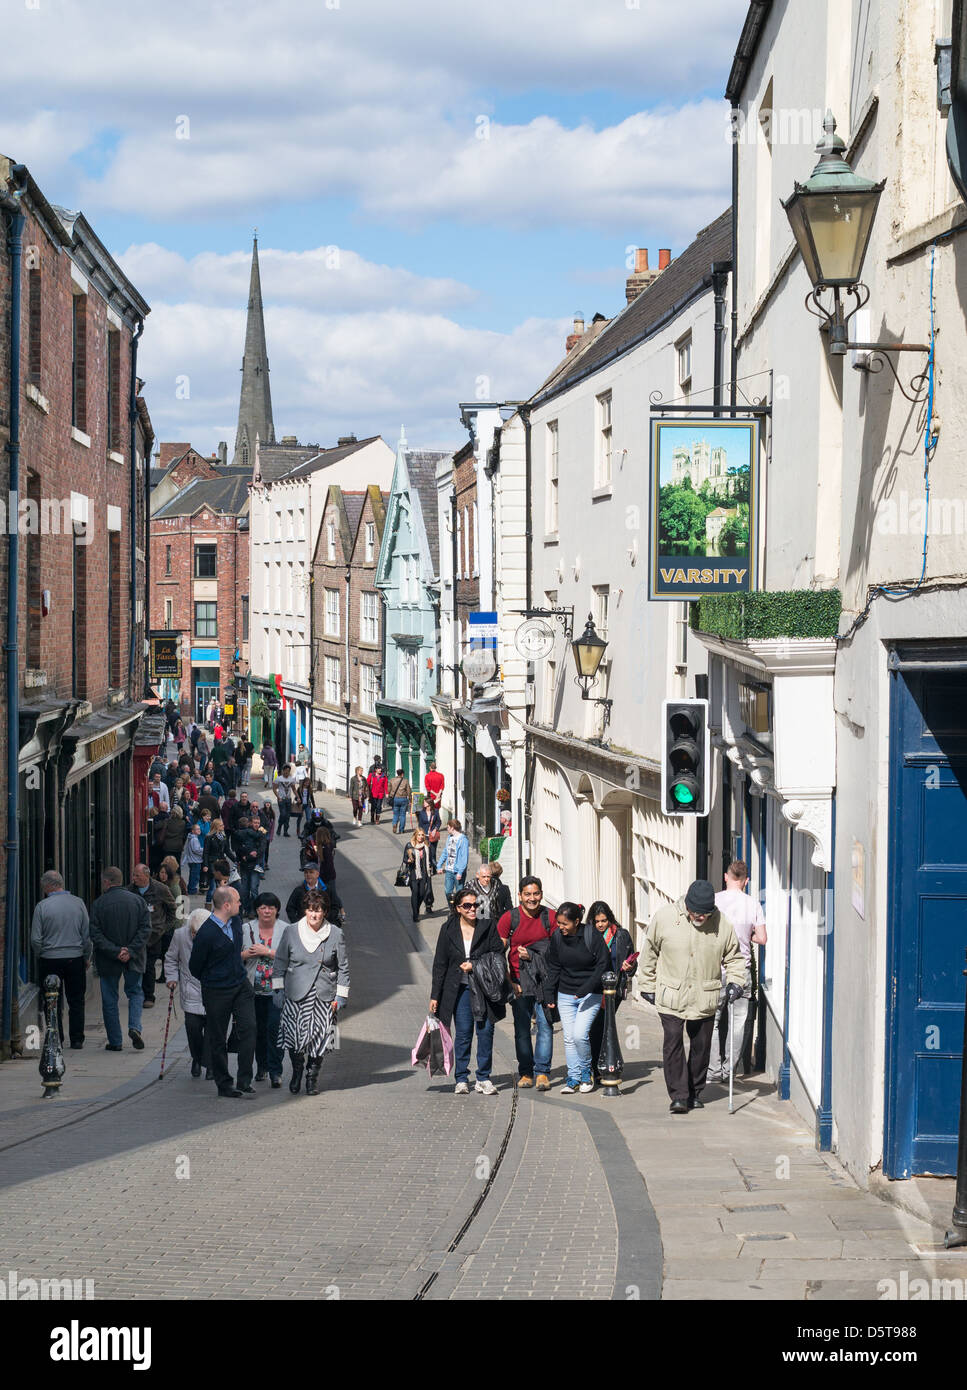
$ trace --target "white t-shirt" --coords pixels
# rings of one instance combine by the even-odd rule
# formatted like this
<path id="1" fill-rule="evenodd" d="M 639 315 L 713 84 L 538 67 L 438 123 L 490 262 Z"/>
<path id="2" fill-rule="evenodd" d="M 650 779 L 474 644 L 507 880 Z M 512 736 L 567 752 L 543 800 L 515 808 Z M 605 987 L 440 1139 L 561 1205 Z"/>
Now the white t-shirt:
<path id="1" fill-rule="evenodd" d="M 751 960 L 751 939 L 754 928 L 766 924 L 760 904 L 746 892 L 735 890 L 723 890 L 715 894 L 715 904 L 732 925 L 739 943 L 741 951 L 748 967 Z"/>
<path id="2" fill-rule="evenodd" d="M 283 776 L 279 776 L 275 782 L 274 789 L 278 798 L 280 788 L 285 789 L 282 794 L 282 800 L 287 792 L 291 799 L 293 787 L 296 785 L 297 779 L 291 776 L 287 777 Z"/>

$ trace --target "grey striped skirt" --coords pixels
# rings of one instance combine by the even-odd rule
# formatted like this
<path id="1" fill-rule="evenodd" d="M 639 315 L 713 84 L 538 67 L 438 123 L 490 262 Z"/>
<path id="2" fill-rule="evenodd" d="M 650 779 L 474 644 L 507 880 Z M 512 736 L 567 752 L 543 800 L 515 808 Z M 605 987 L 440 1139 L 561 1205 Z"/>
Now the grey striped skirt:
<path id="1" fill-rule="evenodd" d="M 320 1057 L 333 1046 L 333 1017 L 330 1003 L 320 1000 L 313 989 L 301 1002 L 286 997 L 282 1010 L 279 1039 L 279 1046 L 310 1057 Z"/>

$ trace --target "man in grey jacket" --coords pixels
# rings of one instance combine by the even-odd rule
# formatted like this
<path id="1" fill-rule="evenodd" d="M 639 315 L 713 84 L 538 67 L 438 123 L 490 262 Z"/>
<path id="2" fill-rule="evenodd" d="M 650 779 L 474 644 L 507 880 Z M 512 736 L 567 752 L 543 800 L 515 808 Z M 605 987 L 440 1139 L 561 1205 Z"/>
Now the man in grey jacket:
<path id="1" fill-rule="evenodd" d="M 91 906 L 90 933 L 95 953 L 95 966 L 100 979 L 103 1015 L 108 1039 L 105 1050 L 118 1051 L 122 1048 L 118 995 L 122 974 L 128 1003 L 129 1035 L 136 1050 L 144 1048 L 141 1032 L 143 993 L 142 978 L 146 962 L 146 947 L 151 928 L 151 918 L 147 904 L 141 895 L 127 891 L 123 886 L 123 877 L 119 868 L 111 865 L 102 875 L 103 894 Z"/>
<path id="2" fill-rule="evenodd" d="M 48 975 L 57 975 L 63 983 L 58 1001 L 58 1025 L 61 1043 L 64 1039 L 63 1020 L 63 999 L 66 994 L 70 1045 L 71 1049 L 81 1049 L 84 1043 L 86 976 L 86 967 L 92 952 L 87 909 L 81 899 L 66 891 L 62 876 L 52 869 L 43 875 L 40 882 L 44 897 L 34 908 L 31 929 L 31 947 L 38 957 L 39 979 L 41 986 Z M 43 1009 L 43 994 L 42 989 L 38 1005 Z"/>

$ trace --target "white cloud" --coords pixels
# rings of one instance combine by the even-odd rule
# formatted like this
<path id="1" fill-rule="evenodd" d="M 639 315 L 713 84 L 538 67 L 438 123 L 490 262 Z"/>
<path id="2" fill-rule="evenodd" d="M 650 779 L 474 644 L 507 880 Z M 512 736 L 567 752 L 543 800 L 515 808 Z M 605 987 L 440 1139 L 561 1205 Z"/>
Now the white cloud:
<path id="1" fill-rule="evenodd" d="M 340 0 L 338 10 L 314 0 L 277 0 L 269 12 L 263 4 L 139 6 L 136 16 L 118 0 L 100 0 L 96 26 L 79 0 L 43 0 L 39 9 L 12 11 L 6 34 L 18 59 L 5 72 L 5 108 L 11 125 L 0 125 L 0 149 L 41 163 L 33 172 L 43 185 L 56 174 L 59 200 L 88 210 L 135 208 L 160 220 L 229 216 L 269 197 L 304 201 L 339 195 L 357 199 L 367 212 L 417 225 L 432 216 L 533 227 L 569 222 L 602 227 L 627 214 L 694 228 L 718 212 L 728 180 L 728 151 L 720 102 L 688 100 L 711 81 L 721 87 L 744 14 L 745 0 L 694 0 L 688 21 L 702 42 L 682 43 L 678 17 L 660 0 L 609 0 L 492 0 L 469 9 L 446 0 Z M 570 128 L 546 117 L 516 124 L 499 118 L 503 99 L 535 84 L 567 93 L 621 90 L 663 107 L 606 129 Z M 476 139 L 478 117 L 492 118 L 488 140 Z M 41 126 L 30 126 L 39 95 L 46 108 Z"/>
<path id="2" fill-rule="evenodd" d="M 396 309 L 329 315 L 292 305 L 266 308 L 266 323 L 276 435 L 295 434 L 302 440 L 331 444 L 340 435 L 354 431 L 359 437 L 378 432 L 394 442 L 402 421 L 415 444 L 444 447 L 464 442 L 455 402 L 472 398 L 519 399 L 531 393 L 562 355 L 567 321 L 528 319 L 506 333 L 464 327 L 442 314 Z M 139 374 L 146 379 L 145 397 L 159 439 L 189 439 L 204 452 L 211 452 L 221 438 L 234 443 L 245 312 L 190 304 L 156 304 L 146 324 L 139 355 Z"/>
<path id="3" fill-rule="evenodd" d="M 264 299 L 276 304 L 290 303 L 332 312 L 355 311 L 386 307 L 408 307 L 429 310 L 468 304 L 477 297 L 473 288 L 452 279 L 421 276 L 404 268 L 375 264 L 348 249 L 335 246 L 323 246 L 303 251 L 286 251 L 259 246 L 259 257 Z M 155 296 L 169 303 L 176 301 L 234 308 L 247 302 L 252 255 L 248 250 L 222 254 L 206 251 L 188 259 L 155 243 L 131 246 L 117 258 L 124 271 L 150 303 Z"/>

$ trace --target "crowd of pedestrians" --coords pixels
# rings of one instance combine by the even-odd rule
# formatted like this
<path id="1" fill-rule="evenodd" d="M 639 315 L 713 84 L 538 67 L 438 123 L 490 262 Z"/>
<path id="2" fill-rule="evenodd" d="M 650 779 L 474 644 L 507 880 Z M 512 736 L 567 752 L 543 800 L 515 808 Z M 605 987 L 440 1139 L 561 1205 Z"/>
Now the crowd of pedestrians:
<path id="1" fill-rule="evenodd" d="M 142 1012 L 155 1004 L 156 970 L 181 1004 L 194 1078 L 207 1077 L 222 1098 L 249 1098 L 262 1080 L 281 1088 L 288 1056 L 291 1093 L 318 1094 L 323 1059 L 334 1043 L 337 1016 L 350 996 L 345 911 L 335 887 L 337 834 L 316 804 L 309 776 L 262 749 L 263 789 L 260 800 L 247 793 L 255 749 L 250 741 L 234 737 L 215 709 L 206 729 L 169 711 L 169 731 L 179 755 L 151 765 L 147 797 L 148 862 L 137 864 L 127 885 L 119 868 L 107 867 L 90 913 L 54 870 L 44 874 L 30 934 L 42 978 L 54 974 L 63 982 L 57 1022 L 64 1040 L 63 1003 L 71 1048 L 84 1047 L 86 970 L 92 960 L 99 980 L 107 1051 L 121 1051 L 120 987 L 123 980 L 130 1043 L 143 1050 Z M 498 862 L 483 861 L 471 876 L 469 841 L 459 821 L 452 817 L 440 842 L 443 778 L 431 763 L 414 826 L 414 792 L 404 772 L 389 777 L 378 758 L 366 773 L 358 766 L 349 787 L 353 824 L 378 823 L 385 802 L 391 812 L 393 834 L 408 834 L 396 885 L 409 888 L 413 920 L 434 910 L 434 879 L 442 874 L 445 915 L 432 963 L 430 1011 L 453 1032 L 456 1094 L 469 1094 L 474 1039 L 476 1043 L 475 1091 L 492 1096 L 494 1026 L 511 1010 L 519 1087 L 551 1090 L 555 1023 L 561 1023 L 566 1073 L 561 1094 L 588 1093 L 595 1088 L 604 1038 L 603 979 L 616 975 L 615 1009 L 625 1002 L 637 975 L 642 999 L 656 1007 L 662 1026 L 664 1076 L 673 1115 L 700 1109 L 706 1083 L 729 1078 L 740 1057 L 751 986 L 751 948 L 767 940 L 762 910 L 747 892 L 748 870 L 741 860 L 729 865 L 722 892 L 698 879 L 678 902 L 659 908 L 648 926 L 638 958 L 632 937 L 606 902 L 545 904 L 541 880 L 529 875 L 519 883 L 516 907 Z M 275 833 L 288 838 L 294 812 L 301 876 L 283 900 L 261 886 Z"/>
<path id="2" fill-rule="evenodd" d="M 708 880 L 696 880 L 681 899 L 658 910 L 650 922 L 639 957 L 631 937 L 604 900 L 587 907 L 565 900 L 554 910 L 544 905 L 542 881 L 532 875 L 520 881 L 518 907 L 513 907 L 491 864 L 482 864 L 473 883 L 457 886 L 449 900 L 451 910 L 439 933 L 432 969 L 430 1012 L 453 1031 L 456 1094 L 468 1094 L 473 1039 L 477 1045 L 475 1091 L 488 1095 L 496 1092 L 491 1077 L 494 1025 L 511 1005 L 519 1087 L 550 1091 L 555 1021 L 562 1023 L 566 1074 L 561 1094 L 590 1093 L 601 1078 L 598 1070 L 604 1038 L 603 980 L 606 974 L 616 975 L 615 1010 L 627 999 L 640 962 L 642 998 L 657 1008 L 663 1031 L 663 1072 L 672 1115 L 703 1108 L 702 1093 L 708 1081 L 727 1079 L 738 1063 L 751 986 L 751 947 L 767 940 L 761 909 L 747 893 L 748 871 L 743 861 L 733 861 L 718 894 Z M 720 1035 L 727 1016 L 732 1033 L 723 1048 Z M 420 862 L 421 847 L 414 846 L 415 862 Z"/>

